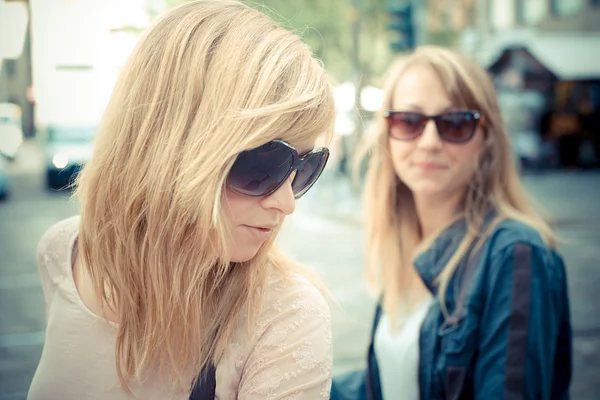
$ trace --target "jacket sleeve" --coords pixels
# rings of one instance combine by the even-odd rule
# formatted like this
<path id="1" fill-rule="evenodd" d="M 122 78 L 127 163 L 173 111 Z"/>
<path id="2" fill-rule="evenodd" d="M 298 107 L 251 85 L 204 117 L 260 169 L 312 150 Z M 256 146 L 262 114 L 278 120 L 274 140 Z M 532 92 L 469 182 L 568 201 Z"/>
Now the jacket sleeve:
<path id="1" fill-rule="evenodd" d="M 479 333 L 478 355 L 474 370 L 474 390 L 476 399 L 545 399 L 568 398 L 568 387 L 571 371 L 571 339 L 565 269 L 561 259 L 549 249 L 537 247 L 527 243 L 515 243 L 492 257 L 487 267 L 486 292 Z M 563 363 L 561 371 L 556 371 L 557 361 Z M 557 384 L 556 379 L 565 381 Z"/>

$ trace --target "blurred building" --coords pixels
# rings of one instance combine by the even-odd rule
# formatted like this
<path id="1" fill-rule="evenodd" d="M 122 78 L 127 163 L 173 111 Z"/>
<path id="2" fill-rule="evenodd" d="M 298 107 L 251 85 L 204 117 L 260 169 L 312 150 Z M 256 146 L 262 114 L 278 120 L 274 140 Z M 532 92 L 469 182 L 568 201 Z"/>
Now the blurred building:
<path id="1" fill-rule="evenodd" d="M 25 136 L 31 136 L 34 132 L 34 109 L 31 89 L 32 79 L 30 46 L 31 40 L 29 32 L 28 5 L 26 0 L 17 1 L 11 0 L 0 0 L 0 103 L 8 103 L 17 105 L 20 113 L 19 119 L 22 123 L 22 131 Z M 22 12 L 18 12 L 20 8 Z"/>
<path id="2" fill-rule="evenodd" d="M 124 60 L 135 42 L 135 37 L 120 29 L 124 26 L 133 26 L 146 24 L 145 0 L 30 0 L 31 18 L 33 89 L 36 101 L 36 126 L 41 130 L 50 125 L 79 125 L 92 126 L 98 123 Z"/>
<path id="3" fill-rule="evenodd" d="M 52 124 L 65 125 L 97 125 L 112 90 L 120 69 L 136 41 L 142 28 L 148 24 L 147 0 L 0 0 L 0 103 L 10 103 L 18 105 L 22 115 L 23 132 L 25 136 L 32 136 Z M 19 23 L 15 10 L 17 5 L 23 10 L 26 19 L 24 23 Z"/>
<path id="4" fill-rule="evenodd" d="M 499 92 L 502 108 L 517 151 L 525 161 L 558 163 L 562 165 L 599 165 L 600 158 L 600 0 L 426 0 L 428 12 L 427 29 L 430 41 L 457 47 L 478 59 L 492 74 Z"/>
<path id="5" fill-rule="evenodd" d="M 450 45 L 457 45 L 466 51 L 471 52 L 487 47 L 493 42 L 497 42 L 499 38 L 510 34 L 516 31 L 532 30 L 542 33 L 583 33 L 600 34 L 600 0 L 417 0 L 417 3 L 424 3 L 427 10 L 426 31 L 428 42 L 446 42 Z"/>

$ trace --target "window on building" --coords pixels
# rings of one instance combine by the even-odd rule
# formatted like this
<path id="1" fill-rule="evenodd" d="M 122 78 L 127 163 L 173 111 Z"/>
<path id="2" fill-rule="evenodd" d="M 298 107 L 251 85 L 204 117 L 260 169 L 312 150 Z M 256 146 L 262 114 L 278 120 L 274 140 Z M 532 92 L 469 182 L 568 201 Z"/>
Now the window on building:
<path id="1" fill-rule="evenodd" d="M 552 0 L 552 10 L 555 15 L 560 16 L 565 16 L 577 14 L 581 12 L 584 7 L 584 3 L 588 0 Z M 594 0 L 592 1 L 598 1 Z"/>
<path id="2" fill-rule="evenodd" d="M 515 25 L 516 7 L 515 1 L 499 0 L 491 0 L 490 14 L 491 24 L 494 29 L 500 30 L 512 27 Z"/>
<path id="3" fill-rule="evenodd" d="M 17 60 L 11 59 L 7 59 L 5 62 L 6 73 L 8 77 L 8 78 L 12 78 L 15 76 L 17 68 Z"/>
<path id="4" fill-rule="evenodd" d="M 520 16 L 520 21 L 527 25 L 534 25 L 543 22 L 547 18 L 549 13 L 547 0 L 519 0 Z"/>

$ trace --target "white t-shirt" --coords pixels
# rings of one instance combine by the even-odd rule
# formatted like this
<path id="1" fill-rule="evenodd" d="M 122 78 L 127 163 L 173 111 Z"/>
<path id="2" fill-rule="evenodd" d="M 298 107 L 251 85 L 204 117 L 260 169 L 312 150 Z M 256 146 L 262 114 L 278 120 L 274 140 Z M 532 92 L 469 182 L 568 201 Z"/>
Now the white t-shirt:
<path id="1" fill-rule="evenodd" d="M 381 318 L 374 337 L 374 348 L 378 364 L 383 400 L 419 400 L 419 392 L 418 370 L 419 362 L 419 337 L 421 325 L 433 300 L 430 295 L 422 301 L 420 305 L 408 313 L 400 313 L 398 317 L 397 328 L 392 332 L 390 328 L 390 317 L 384 313 Z"/>

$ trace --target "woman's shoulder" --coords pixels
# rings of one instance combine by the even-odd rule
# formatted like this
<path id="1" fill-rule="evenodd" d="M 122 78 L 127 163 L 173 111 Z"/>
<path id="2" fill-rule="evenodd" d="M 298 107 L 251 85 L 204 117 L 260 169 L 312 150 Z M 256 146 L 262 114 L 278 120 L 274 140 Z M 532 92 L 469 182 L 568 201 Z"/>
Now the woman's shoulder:
<path id="1" fill-rule="evenodd" d="M 328 305 L 322 293 L 307 277 L 293 273 L 272 272 L 263 291 L 263 305 L 255 323 L 252 327 L 250 341 L 234 341 L 230 347 L 236 366 L 243 366 L 244 372 L 239 388 L 240 398 L 283 398 L 285 393 L 294 393 L 293 398 L 303 399 L 328 398 L 331 384 L 332 352 L 332 342 L 331 319 Z M 245 330 L 240 332 L 245 337 Z"/>
<path id="2" fill-rule="evenodd" d="M 328 304 L 322 291 L 306 276 L 296 272 L 284 274 L 283 272 L 273 271 L 269 276 L 264 293 L 264 307 L 263 317 L 273 317 L 290 319 L 301 322 L 307 319 L 318 319 L 328 323 L 330 318 L 330 313 Z"/>
<path id="3" fill-rule="evenodd" d="M 65 273 L 68 262 L 71 258 L 73 247 L 79 228 L 79 216 L 74 216 L 58 222 L 51 226 L 43 235 L 37 245 L 37 257 L 38 265 L 41 269 L 46 271 L 49 277 L 54 281 L 60 279 Z"/>
<path id="4" fill-rule="evenodd" d="M 520 266 L 530 274 L 547 276 L 558 282 L 563 282 L 566 274 L 564 262 L 554 245 L 545 240 L 540 231 L 522 221 L 507 219 L 498 223 L 489 237 L 487 263 L 489 267 L 499 272 L 513 269 Z"/>
<path id="5" fill-rule="evenodd" d="M 497 223 L 489 236 L 490 252 L 492 256 L 513 248 L 517 245 L 530 247 L 537 250 L 552 251 L 551 247 L 544 239 L 538 230 L 522 221 L 507 218 Z"/>
<path id="6" fill-rule="evenodd" d="M 331 318 L 329 306 L 322 292 L 305 276 L 295 273 L 271 272 L 263 292 L 260 310 L 257 313 L 253 330 L 254 332 L 252 341 L 263 341 L 272 345 L 280 346 L 295 337 L 302 342 L 308 341 L 319 342 L 325 344 L 331 342 Z"/>

